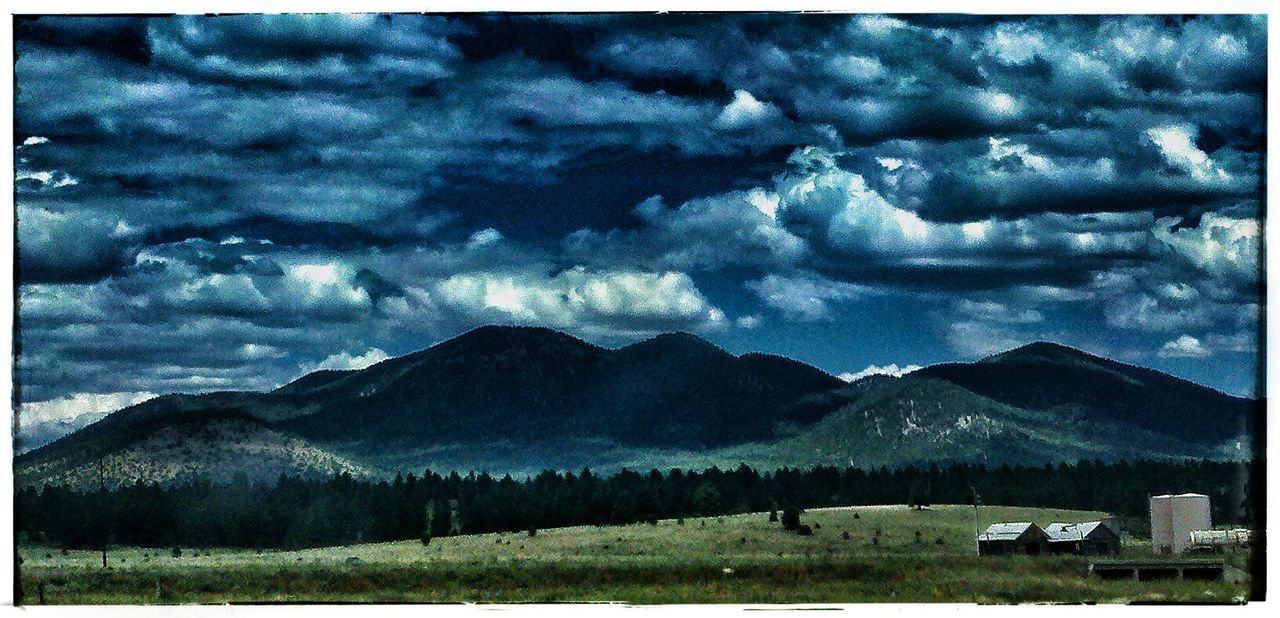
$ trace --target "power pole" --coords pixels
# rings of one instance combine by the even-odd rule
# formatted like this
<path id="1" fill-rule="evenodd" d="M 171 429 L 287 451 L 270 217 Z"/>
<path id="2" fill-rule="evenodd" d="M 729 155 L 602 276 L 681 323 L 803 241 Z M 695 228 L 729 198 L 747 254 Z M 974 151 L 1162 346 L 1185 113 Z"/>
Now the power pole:
<path id="1" fill-rule="evenodd" d="M 98 462 L 100 482 L 99 503 L 99 521 L 106 522 L 105 512 L 106 494 L 104 461 L 100 455 Z M 101 526 L 101 548 L 102 566 L 105 570 L 108 562 L 107 549 L 107 534 L 106 525 Z"/>
<path id="2" fill-rule="evenodd" d="M 973 494 L 974 508 L 975 555 L 980 556 L 981 554 L 980 547 L 979 508 L 979 496 L 975 488 L 971 486 L 971 490 Z"/>

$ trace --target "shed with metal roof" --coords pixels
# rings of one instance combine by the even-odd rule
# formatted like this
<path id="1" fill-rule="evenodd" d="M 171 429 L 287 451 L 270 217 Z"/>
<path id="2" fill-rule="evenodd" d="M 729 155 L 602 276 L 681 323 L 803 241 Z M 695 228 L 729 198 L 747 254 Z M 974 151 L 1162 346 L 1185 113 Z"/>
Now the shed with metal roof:
<path id="1" fill-rule="evenodd" d="M 978 549 L 980 555 L 1007 555 L 1014 554 L 1035 555 L 1046 553 L 1049 549 L 1047 533 L 1033 522 L 1006 522 L 992 524 L 984 531 L 978 535 Z"/>
<path id="2" fill-rule="evenodd" d="M 1061 554 L 1109 555 L 1118 553 L 1120 546 L 1120 537 L 1118 532 L 1102 521 L 1076 523 L 1053 523 L 1044 529 L 1048 539 L 1050 551 Z"/>

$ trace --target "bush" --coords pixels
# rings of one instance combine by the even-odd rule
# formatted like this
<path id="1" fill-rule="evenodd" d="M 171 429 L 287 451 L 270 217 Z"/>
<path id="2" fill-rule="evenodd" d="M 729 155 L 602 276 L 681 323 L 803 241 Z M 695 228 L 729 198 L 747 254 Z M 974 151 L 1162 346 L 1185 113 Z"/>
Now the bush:
<path id="1" fill-rule="evenodd" d="M 850 540 L 851 537 L 848 531 L 843 531 L 842 534 L 842 539 L 846 541 Z"/>
<path id="2" fill-rule="evenodd" d="M 537 531 L 536 527 L 530 527 L 527 533 L 528 537 L 533 538 L 531 537 L 536 537 L 537 533 Z"/>
<path id="3" fill-rule="evenodd" d="M 683 526 L 685 522 L 683 517 L 681 517 L 677 519 L 677 525 L 682 526 Z"/>
<path id="4" fill-rule="evenodd" d="M 853 519 L 857 520 L 860 519 L 860 514 L 856 512 L 853 515 Z"/>
<path id="5" fill-rule="evenodd" d="M 811 536 L 813 533 L 813 529 L 808 525 L 803 525 L 803 524 L 797 527 L 797 533 L 801 536 Z"/>
<path id="6" fill-rule="evenodd" d="M 783 511 L 781 518 L 781 522 L 783 529 L 788 531 L 797 530 L 801 524 L 799 518 L 800 512 L 798 508 L 791 506 L 787 506 Z"/>
<path id="7" fill-rule="evenodd" d="M 171 553 L 173 558 L 181 558 L 182 554 L 181 548 L 174 546 Z"/>

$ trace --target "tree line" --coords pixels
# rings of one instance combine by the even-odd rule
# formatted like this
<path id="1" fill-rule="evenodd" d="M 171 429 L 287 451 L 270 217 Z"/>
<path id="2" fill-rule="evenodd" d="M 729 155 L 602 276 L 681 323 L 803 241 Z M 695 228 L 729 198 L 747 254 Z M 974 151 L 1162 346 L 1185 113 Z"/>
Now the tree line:
<path id="1" fill-rule="evenodd" d="M 1211 495 L 1214 523 L 1250 524 L 1256 515 L 1249 500 L 1249 467 L 1237 462 L 1191 461 L 1082 462 L 1072 464 L 986 467 L 980 464 L 872 469 L 817 467 L 807 470 L 787 468 L 762 473 L 744 465 L 732 470 L 621 472 L 606 477 L 586 469 L 576 473 L 548 471 L 522 479 L 485 473 L 398 475 L 392 480 L 361 480 L 345 474 L 319 480 L 281 476 L 275 483 L 251 483 L 242 475 L 226 483 L 195 480 L 165 486 L 138 482 L 103 491 L 55 486 L 21 488 L 15 495 L 15 522 L 20 541 L 72 548 L 98 548 L 104 543 L 158 547 L 239 547 L 288 549 L 410 539 L 502 531 L 526 531 L 572 525 L 614 525 L 678 518 L 802 508 L 880 504 L 972 504 L 975 492 L 981 504 L 1099 510 L 1119 515 L 1133 532 L 1145 534 L 1149 495 L 1170 492 L 1196 492 Z"/>

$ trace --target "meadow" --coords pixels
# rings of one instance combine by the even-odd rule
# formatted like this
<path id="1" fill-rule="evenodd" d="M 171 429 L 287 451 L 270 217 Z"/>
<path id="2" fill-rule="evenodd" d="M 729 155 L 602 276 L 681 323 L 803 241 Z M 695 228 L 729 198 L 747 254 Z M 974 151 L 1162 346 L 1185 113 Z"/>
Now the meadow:
<path id="1" fill-rule="evenodd" d="M 27 603 L 55 604 L 95 604 L 333 602 L 517 603 L 522 602 L 726 603 L 965 602 L 982 603 L 1241 602 L 1248 594 L 1248 584 L 1182 581 L 1105 581 L 1087 576 L 1089 558 L 1074 556 L 975 556 L 973 507 L 941 504 L 921 511 L 897 504 L 807 510 L 800 519 L 815 528 L 811 537 L 785 531 L 764 513 L 658 521 L 656 525 L 584 526 L 523 532 L 436 537 L 425 547 L 418 540 L 287 551 L 183 548 L 181 557 L 173 557 L 171 548 L 112 547 L 107 568 L 102 568 L 100 552 L 21 545 L 22 581 Z M 1033 508 L 984 506 L 978 514 L 980 527 L 996 521 L 1084 521 L 1103 517 L 1104 513 Z M 1150 557 L 1149 547 L 1138 545 L 1124 550 L 1135 556 Z"/>

